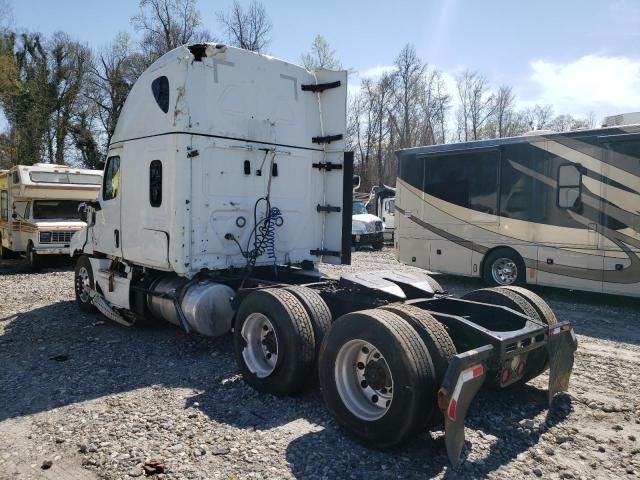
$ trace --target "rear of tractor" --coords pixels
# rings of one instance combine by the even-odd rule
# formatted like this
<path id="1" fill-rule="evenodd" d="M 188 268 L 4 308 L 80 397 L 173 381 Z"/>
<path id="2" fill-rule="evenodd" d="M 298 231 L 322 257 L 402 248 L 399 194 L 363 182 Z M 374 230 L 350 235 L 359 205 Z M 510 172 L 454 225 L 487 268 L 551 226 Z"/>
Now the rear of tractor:
<path id="1" fill-rule="evenodd" d="M 464 420 L 472 400 L 482 385 L 504 388 L 530 380 L 549 368 L 549 401 L 556 393 L 567 389 L 577 343 L 570 325 L 557 319 L 545 302 L 533 292 L 515 287 L 504 287 L 476 290 L 460 298 L 447 295 L 433 279 L 424 275 L 408 275 L 391 272 L 369 272 L 347 275 L 338 280 L 310 280 L 289 279 L 287 284 L 254 280 L 252 287 L 239 290 L 234 300 L 237 308 L 234 330 L 236 356 L 245 380 L 258 391 L 280 395 L 288 395 L 302 390 L 318 380 L 326 406 L 344 430 L 371 448 L 388 448 L 400 444 L 422 430 L 444 426 L 446 447 L 451 462 L 457 465 L 464 442 Z"/>

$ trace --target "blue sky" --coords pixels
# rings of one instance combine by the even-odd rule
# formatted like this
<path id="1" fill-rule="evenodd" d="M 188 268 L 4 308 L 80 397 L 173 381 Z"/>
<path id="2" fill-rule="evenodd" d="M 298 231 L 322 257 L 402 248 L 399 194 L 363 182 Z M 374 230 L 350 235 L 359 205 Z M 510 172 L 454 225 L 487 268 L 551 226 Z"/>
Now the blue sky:
<path id="1" fill-rule="evenodd" d="M 299 0 L 262 0 L 274 25 L 270 53 L 282 59 L 297 62 L 317 33 L 324 35 L 336 51 L 344 67 L 358 71 L 349 80 L 356 86 L 362 76 L 375 76 L 389 68 L 400 49 L 408 42 L 413 43 L 422 59 L 442 70 L 453 88 L 455 75 L 465 68 L 476 69 L 484 73 L 493 85 L 506 84 L 513 86 L 521 106 L 543 103 L 554 103 L 557 113 L 580 115 L 594 112 L 597 123 L 606 114 L 640 110 L 640 0 L 430 0 L 397 0 L 390 2 L 324 0 L 320 2 L 307 2 Z M 61 30 L 93 47 L 104 46 L 121 30 L 134 31 L 129 19 L 139 10 L 137 0 L 12 0 L 15 26 L 48 34 Z M 215 12 L 229 7 L 231 0 L 198 0 L 208 30 L 219 35 Z"/>

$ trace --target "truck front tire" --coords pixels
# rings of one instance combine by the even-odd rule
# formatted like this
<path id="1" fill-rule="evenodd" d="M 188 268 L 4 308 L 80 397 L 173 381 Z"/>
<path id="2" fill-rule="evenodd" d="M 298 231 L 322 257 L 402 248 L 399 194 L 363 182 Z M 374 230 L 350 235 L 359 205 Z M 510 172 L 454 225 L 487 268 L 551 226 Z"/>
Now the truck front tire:
<path id="1" fill-rule="evenodd" d="M 370 448 L 390 448 L 407 440 L 424 427 L 436 406 L 436 382 L 429 352 L 418 334 L 406 321 L 391 311 L 373 309 L 346 314 L 335 321 L 322 344 L 319 362 L 319 381 L 325 405 L 343 429 Z"/>
<path id="2" fill-rule="evenodd" d="M 88 257 L 86 255 L 82 255 L 77 260 L 74 273 L 74 282 L 75 298 L 80 310 L 85 313 L 91 313 L 97 310 L 92 303 L 87 288 L 95 289 L 93 274 L 91 264 Z"/>
<path id="3" fill-rule="evenodd" d="M 259 392 L 282 396 L 296 393 L 308 386 L 312 379 L 315 360 L 315 341 L 312 323 L 304 306 L 293 293 L 280 288 L 253 291 L 243 300 L 237 312 L 234 327 L 234 343 L 236 359 L 245 381 Z"/>

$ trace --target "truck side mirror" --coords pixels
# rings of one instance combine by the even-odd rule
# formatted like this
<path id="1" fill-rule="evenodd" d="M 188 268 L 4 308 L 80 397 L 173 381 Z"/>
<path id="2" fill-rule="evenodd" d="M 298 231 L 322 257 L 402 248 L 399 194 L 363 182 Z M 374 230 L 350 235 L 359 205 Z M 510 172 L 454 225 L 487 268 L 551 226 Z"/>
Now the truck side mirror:
<path id="1" fill-rule="evenodd" d="M 12 219 L 16 219 L 18 218 L 18 214 L 14 212 L 12 214 Z"/>

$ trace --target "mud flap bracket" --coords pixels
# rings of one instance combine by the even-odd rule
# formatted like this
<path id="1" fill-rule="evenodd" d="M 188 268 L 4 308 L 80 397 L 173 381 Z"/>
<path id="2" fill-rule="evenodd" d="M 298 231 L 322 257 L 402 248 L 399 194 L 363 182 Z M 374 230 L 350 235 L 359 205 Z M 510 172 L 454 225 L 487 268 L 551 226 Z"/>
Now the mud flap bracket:
<path id="1" fill-rule="evenodd" d="M 450 363 L 438 394 L 438 406 L 443 412 L 445 420 L 445 441 L 448 457 L 452 465 L 456 466 L 459 462 L 460 455 L 465 442 L 464 422 L 469 407 L 478 391 L 484 383 L 487 371 L 486 362 L 494 353 L 494 346 L 488 345 L 456 355 Z"/>
<path id="2" fill-rule="evenodd" d="M 549 376 L 548 397 L 550 406 L 556 394 L 568 390 L 570 378 L 574 362 L 574 354 L 577 349 L 577 340 L 570 323 L 565 321 L 549 326 L 547 347 L 549 362 Z"/>

